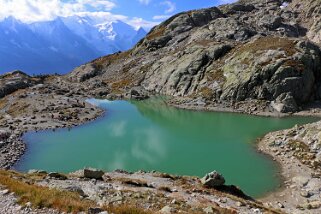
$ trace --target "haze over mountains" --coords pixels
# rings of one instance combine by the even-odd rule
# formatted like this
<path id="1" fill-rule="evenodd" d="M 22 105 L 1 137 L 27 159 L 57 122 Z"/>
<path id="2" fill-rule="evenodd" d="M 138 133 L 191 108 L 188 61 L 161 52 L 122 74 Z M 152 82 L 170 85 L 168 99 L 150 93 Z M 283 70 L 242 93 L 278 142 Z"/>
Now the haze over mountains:
<path id="1" fill-rule="evenodd" d="M 0 74 L 17 69 L 22 70 L 30 74 L 40 74 L 65 73 L 82 64 L 101 56 L 112 53 L 129 49 L 137 43 L 142 38 L 146 35 L 146 31 L 142 28 L 136 29 L 132 26 L 120 21 L 106 21 L 97 19 L 90 17 L 71 16 L 69 17 L 59 17 L 52 21 L 46 21 L 29 24 L 24 23 L 12 17 L 8 17 L 0 22 Z"/>

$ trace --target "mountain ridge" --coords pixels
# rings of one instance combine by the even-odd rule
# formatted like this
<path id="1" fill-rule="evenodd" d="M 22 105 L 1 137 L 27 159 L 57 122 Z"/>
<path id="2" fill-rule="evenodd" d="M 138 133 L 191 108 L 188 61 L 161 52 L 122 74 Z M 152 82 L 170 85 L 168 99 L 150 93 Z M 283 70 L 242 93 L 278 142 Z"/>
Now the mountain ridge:
<path id="1" fill-rule="evenodd" d="M 119 21 L 111 22 L 106 22 L 102 24 L 116 26 L 116 28 L 104 33 L 100 32 L 96 22 L 91 19 L 91 23 L 78 23 L 77 27 L 72 27 L 77 20 L 73 21 L 73 17 L 59 17 L 51 21 L 36 22 L 30 24 L 26 24 L 12 17 L 9 17 L 0 22 L 0 26 L 1 30 L 0 35 L 1 40 L 0 45 L 1 49 L 0 54 L 1 62 L 0 60 L 1 73 L 18 69 L 23 70 L 30 74 L 49 74 L 58 73 L 63 74 L 82 64 L 100 56 L 128 49 L 135 45 L 138 39 L 145 36 L 144 32 L 134 30 L 132 26 L 123 23 L 123 29 L 116 29 Z M 126 37 L 108 38 L 109 34 L 118 35 L 126 35 Z M 89 20 L 89 17 L 79 17 L 79 18 Z M 79 33 L 82 29 L 83 34 Z M 130 32 L 126 34 L 127 29 Z"/>
<path id="2" fill-rule="evenodd" d="M 70 81 L 81 82 L 86 85 L 97 84 L 98 79 L 106 84 L 102 89 L 109 93 L 124 96 L 130 88 L 139 86 L 148 93 L 162 94 L 179 98 L 178 103 L 193 107 L 193 101 L 197 96 L 203 106 L 220 106 L 239 109 L 234 103 L 244 104 L 247 99 L 257 100 L 262 111 L 295 112 L 311 101 L 320 99 L 321 94 L 314 88 L 320 88 L 319 81 L 319 69 L 321 62 L 320 47 L 321 41 L 317 38 L 321 31 L 318 27 L 319 14 L 310 11 L 318 11 L 320 4 L 300 4 L 294 1 L 289 3 L 285 6 L 281 0 L 273 0 L 265 1 L 258 0 L 254 1 L 242 1 L 232 4 L 181 13 L 174 16 L 152 29 L 134 48 L 129 51 L 100 58 L 76 69 L 67 75 Z M 250 107 L 245 107 L 242 111 L 251 111 Z M 304 18 L 311 13 L 314 18 Z"/>

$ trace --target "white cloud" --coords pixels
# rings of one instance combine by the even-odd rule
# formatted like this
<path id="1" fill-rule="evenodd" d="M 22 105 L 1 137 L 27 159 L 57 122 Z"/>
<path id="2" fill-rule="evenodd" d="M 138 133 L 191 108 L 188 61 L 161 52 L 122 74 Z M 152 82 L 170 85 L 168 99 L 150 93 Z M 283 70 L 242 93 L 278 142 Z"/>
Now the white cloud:
<path id="1" fill-rule="evenodd" d="M 162 20 L 170 18 L 170 15 L 155 15 L 154 17 L 153 15 L 153 20 Z"/>
<path id="2" fill-rule="evenodd" d="M 166 156 L 166 144 L 162 137 L 161 133 L 159 131 L 152 128 L 146 128 L 148 129 L 136 130 L 135 131 L 135 141 L 132 145 L 131 150 L 131 155 L 139 160 L 141 160 L 150 164 L 156 163 L 165 158 Z"/>
<path id="3" fill-rule="evenodd" d="M 116 122 L 109 125 L 108 130 L 110 130 L 112 135 L 115 137 L 121 137 L 125 135 L 126 133 L 126 128 L 127 122 L 125 121 L 118 121 L 120 122 Z"/>
<path id="4" fill-rule="evenodd" d="M 125 169 L 126 167 L 125 161 L 126 163 L 127 156 L 126 152 L 120 151 L 122 152 L 117 151 L 113 153 L 115 154 L 114 157 L 115 157 L 113 161 L 108 164 L 108 168 L 113 170 L 118 169 Z"/>
<path id="5" fill-rule="evenodd" d="M 91 11 L 109 11 L 117 5 L 109 0 L 75 0 L 67 2 L 63 2 L 60 0 L 0 0 L 0 19 L 2 19 L 9 16 L 13 16 L 18 19 L 25 22 L 31 22 L 47 20 L 51 20 L 58 16 L 68 16 L 75 15 L 82 12 Z"/>
<path id="6" fill-rule="evenodd" d="M 146 5 L 150 5 L 148 4 L 152 1 L 150 0 L 139 0 L 140 3 Z"/>
<path id="7" fill-rule="evenodd" d="M 147 29 L 149 29 L 160 23 L 153 21 L 148 21 L 138 17 L 131 18 L 124 15 L 114 14 L 110 12 L 116 5 L 114 1 L 106 0 L 75 0 L 64 2 L 61 0 L 0 0 L 0 20 L 4 19 L 5 17 L 12 16 L 24 22 L 29 23 L 40 21 L 47 21 L 55 19 L 58 16 L 66 17 L 75 15 L 84 16 L 88 16 L 96 18 L 100 20 L 101 22 L 106 21 L 113 21 L 120 20 L 133 26 L 137 29 L 140 27 Z"/>
<path id="8" fill-rule="evenodd" d="M 165 11 L 165 13 L 168 13 L 166 14 L 174 12 L 176 9 L 176 4 L 170 1 L 164 1 L 159 4 L 166 6 L 167 8 Z"/>
<path id="9" fill-rule="evenodd" d="M 110 12 L 82 12 L 75 14 L 82 17 L 87 16 L 88 16 L 92 18 L 96 21 L 97 25 L 99 23 L 110 22 L 118 20 L 122 21 L 127 23 L 129 19 L 129 17 L 122 15 L 117 14 L 113 14 Z"/>
<path id="10" fill-rule="evenodd" d="M 140 27 L 142 27 L 146 29 L 150 29 L 156 25 L 158 25 L 160 22 L 147 21 L 141 18 L 135 17 L 134 18 L 126 20 L 123 21 L 133 26 L 137 29 Z"/>
<path id="11" fill-rule="evenodd" d="M 238 0 L 219 0 L 219 5 L 223 4 L 227 4 L 236 2 Z"/>

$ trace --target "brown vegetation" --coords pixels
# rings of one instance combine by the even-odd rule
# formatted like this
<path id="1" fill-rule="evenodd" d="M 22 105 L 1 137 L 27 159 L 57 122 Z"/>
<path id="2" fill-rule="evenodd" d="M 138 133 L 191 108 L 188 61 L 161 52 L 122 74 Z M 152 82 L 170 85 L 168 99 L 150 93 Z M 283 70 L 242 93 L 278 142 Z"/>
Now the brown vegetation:
<path id="1" fill-rule="evenodd" d="M 26 113 L 26 108 L 27 108 L 31 105 L 24 102 L 18 102 L 20 101 L 13 103 L 9 108 L 7 112 L 9 114 L 12 116 L 22 115 L 22 114 Z"/>
<path id="2" fill-rule="evenodd" d="M 36 180 L 43 179 L 47 174 L 30 174 L 26 175 L 11 171 L 0 170 L 0 185 L 5 186 L 9 191 L 14 193 L 18 197 L 18 201 L 21 205 L 25 205 L 27 202 L 31 202 L 33 208 L 51 208 L 63 212 L 73 213 L 77 213 L 83 211 L 87 211 L 89 208 L 98 206 L 94 202 L 86 199 L 82 199 L 78 193 L 53 189 L 49 189 L 48 187 L 44 187 L 34 184 Z M 101 209 L 117 214 L 151 214 L 152 212 L 140 208 L 136 206 L 128 205 L 122 204 L 124 205 L 110 206 L 106 206 Z"/>
<path id="3" fill-rule="evenodd" d="M 5 172 L 7 171 L 0 171 L 0 184 L 5 186 L 10 192 L 14 192 L 18 197 L 18 202 L 23 205 L 28 202 L 31 202 L 32 206 L 36 208 L 44 208 L 44 207 L 56 209 L 65 212 L 69 212 L 76 213 L 82 211 L 86 211 L 95 204 L 92 201 L 80 199 L 79 194 L 70 192 L 57 190 L 26 183 L 12 177 L 13 176 L 20 176 L 16 173 Z"/>
<path id="4" fill-rule="evenodd" d="M 122 79 L 118 81 L 113 83 L 112 84 L 111 86 L 113 93 L 120 93 L 122 89 L 126 89 L 125 88 L 130 86 L 132 85 L 132 81 L 134 80 L 131 79 Z"/>
<path id="5" fill-rule="evenodd" d="M 211 89 L 207 87 L 204 87 L 200 89 L 200 92 L 201 96 L 207 99 L 208 99 L 208 100 L 213 98 L 214 94 L 213 90 L 211 90 Z"/>
<path id="6" fill-rule="evenodd" d="M 214 71 L 208 72 L 206 73 L 207 77 L 210 82 L 217 81 L 221 83 L 223 83 L 227 80 L 226 79 L 224 75 L 224 73 L 222 69 L 219 69 Z"/>
<path id="7" fill-rule="evenodd" d="M 155 173 L 155 175 L 153 176 L 163 178 L 168 178 L 172 180 L 176 180 L 178 178 L 174 176 L 167 173 Z"/>
<path id="8" fill-rule="evenodd" d="M 310 150 L 308 144 L 307 146 L 304 142 L 298 141 L 293 141 L 291 140 L 288 145 L 289 145 L 290 148 L 297 151 L 304 152 L 308 152 Z"/>
<path id="9" fill-rule="evenodd" d="M 246 52 L 255 53 L 256 53 L 260 51 L 273 50 L 277 50 L 279 49 L 285 51 L 288 56 L 291 56 L 296 53 L 295 47 L 296 41 L 285 38 L 283 38 L 277 37 L 279 38 L 273 37 L 264 37 L 253 41 L 255 42 L 248 43 L 239 48 L 237 48 L 234 50 L 240 53 Z"/>
<path id="10" fill-rule="evenodd" d="M 151 32 L 146 36 L 146 39 L 151 40 L 152 40 L 159 37 L 163 36 L 165 32 L 166 28 L 165 26 L 160 26 L 158 27 Z"/>
<path id="11" fill-rule="evenodd" d="M 173 193 L 172 192 L 172 191 L 169 187 L 165 186 L 162 186 L 157 189 L 165 192 Z"/>
<path id="12" fill-rule="evenodd" d="M 2 98 L 1 100 L 0 98 L 0 108 L 1 110 L 5 108 L 7 104 L 7 102 L 8 102 L 6 98 Z"/>
<path id="13" fill-rule="evenodd" d="M 284 66 L 292 67 L 296 69 L 298 71 L 303 72 L 305 69 L 305 67 L 301 61 L 295 60 L 287 60 L 284 64 Z"/>
<path id="14" fill-rule="evenodd" d="M 93 61 L 93 62 L 98 68 L 102 68 L 103 66 L 107 66 L 120 60 L 124 60 L 130 56 L 131 52 L 132 51 L 125 51 L 123 52 L 116 53 L 114 54 L 108 55 L 104 57 L 99 58 Z"/>

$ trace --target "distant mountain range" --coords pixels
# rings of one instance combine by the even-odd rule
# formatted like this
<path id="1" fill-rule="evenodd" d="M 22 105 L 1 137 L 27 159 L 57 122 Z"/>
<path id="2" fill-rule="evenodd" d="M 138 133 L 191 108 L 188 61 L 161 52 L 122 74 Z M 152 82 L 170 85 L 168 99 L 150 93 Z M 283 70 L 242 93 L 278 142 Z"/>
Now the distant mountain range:
<path id="1" fill-rule="evenodd" d="M 22 22 L 12 17 L 8 17 L 0 22 L 0 74 L 17 69 L 22 70 L 30 74 L 40 74 L 65 73 L 82 64 L 101 56 L 119 51 L 123 51 L 131 48 L 141 39 L 146 35 L 146 31 L 142 28 L 137 30 L 132 26 L 121 21 L 106 22 L 89 17 L 72 16 L 70 17 L 59 17 L 52 21 L 39 22 L 28 24 Z"/>

